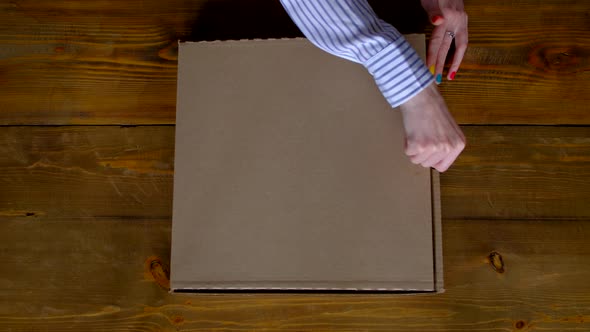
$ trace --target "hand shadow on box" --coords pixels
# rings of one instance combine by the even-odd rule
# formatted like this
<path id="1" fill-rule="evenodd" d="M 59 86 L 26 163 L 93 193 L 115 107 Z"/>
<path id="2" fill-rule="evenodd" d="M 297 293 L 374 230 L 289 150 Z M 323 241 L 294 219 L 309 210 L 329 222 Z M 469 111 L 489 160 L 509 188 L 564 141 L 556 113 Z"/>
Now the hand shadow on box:
<path id="1" fill-rule="evenodd" d="M 304 37 L 283 8 L 279 0 L 209 0 L 200 7 L 197 18 L 186 41 L 238 40 L 242 39 L 292 38 Z M 415 33 L 429 33 L 431 30 L 427 15 L 421 7 L 419 0 L 399 1 L 382 0 L 378 1 L 369 1 L 374 10 L 380 18 L 396 27 L 403 34 Z"/>

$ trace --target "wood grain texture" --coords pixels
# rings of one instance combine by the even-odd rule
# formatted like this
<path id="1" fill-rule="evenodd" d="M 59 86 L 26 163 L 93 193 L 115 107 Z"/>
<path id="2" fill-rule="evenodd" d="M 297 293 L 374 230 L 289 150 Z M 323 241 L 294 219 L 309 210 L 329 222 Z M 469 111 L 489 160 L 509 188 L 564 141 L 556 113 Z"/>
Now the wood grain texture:
<path id="1" fill-rule="evenodd" d="M 439 295 L 406 296 L 384 295 L 217 295 L 172 295 L 157 283 L 150 268 L 155 260 L 165 266 L 169 263 L 170 222 L 166 220 L 86 220 L 32 221 L 10 221 L 0 223 L 0 293 L 0 331 L 28 330 L 61 331 L 68 329 L 90 331 L 241 331 L 264 330 L 307 331 L 327 330 L 352 331 L 577 331 L 590 329 L 590 287 L 587 281 L 590 276 L 590 223 L 586 221 L 549 221 L 447 220 L 443 223 L 446 293 Z M 505 272 L 499 273 L 491 266 L 489 256 L 493 251 L 501 258 Z"/>
<path id="2" fill-rule="evenodd" d="M 443 217 L 453 219 L 465 218 L 470 219 L 484 218 L 513 219 L 569 219 L 590 217 L 590 127 L 501 127 L 473 126 L 463 128 L 467 138 L 467 147 L 451 168 L 441 176 L 441 182 Z"/>
<path id="3" fill-rule="evenodd" d="M 441 177 L 446 294 L 433 296 L 321 295 L 172 295 L 168 293 L 174 142 L 173 126 L 67 126 L 63 127 L 1 127 L 0 136 L 0 331 L 252 331 L 256 330 L 317 331 L 590 331 L 590 242 L 590 127 L 463 127 L 469 145 L 452 169 Z M 174 124 L 175 116 L 177 40 L 196 40 L 297 37 L 301 35 L 276 0 L 129 0 L 123 1 L 17 0 L 0 2 L 0 125 L 63 124 Z M 457 121 L 464 124 L 590 124 L 590 2 L 582 0 L 464 0 L 470 19 L 470 47 L 455 82 L 444 82 L 440 87 Z M 417 1 L 403 2 L 371 1 L 377 13 L 406 33 L 431 31 Z"/>
<path id="4" fill-rule="evenodd" d="M 0 116 L 0 124 L 170 124 L 175 122 L 177 40 L 195 40 L 294 37 L 301 35 L 276 0 L 222 0 L 120 1 L 108 0 L 85 2 L 66 0 L 19 0 L 0 2 L 0 103 L 4 106 Z M 589 102 L 590 74 L 590 2 L 581 0 L 521 1 L 487 1 L 465 0 L 467 11 L 470 16 L 470 46 L 456 81 L 442 83 L 441 89 L 458 121 L 464 124 L 590 124 Z M 395 2 L 379 0 L 371 2 L 378 14 L 406 33 L 429 31 L 427 19 L 415 2 Z"/>
<path id="5" fill-rule="evenodd" d="M 213 6 L 204 0 L 187 1 L 177 0 L 163 2 L 151 0 L 111 1 L 38 1 L 20 0 L 0 2 L 0 78 L 1 102 L 5 111 L 0 114 L 0 124 L 169 124 L 175 122 L 177 48 L 178 40 L 198 40 L 208 36 L 208 31 L 219 31 L 215 37 L 223 37 L 226 30 L 233 31 L 236 38 L 261 37 L 280 31 L 288 36 L 297 31 L 278 1 L 258 0 L 246 3 L 241 1 L 225 2 L 226 6 Z M 249 28 L 240 29 L 241 23 Z M 237 21 L 231 18 L 243 17 Z M 213 14 L 209 8 L 216 10 Z"/>
<path id="6" fill-rule="evenodd" d="M 590 1 L 490 1 L 466 0 L 465 5 L 469 18 L 469 30 L 470 46 L 455 82 L 440 85 L 441 90 L 454 114 L 461 123 L 484 124 L 590 124 L 590 97 L 586 92 L 590 86 Z"/>
<path id="7" fill-rule="evenodd" d="M 7 127 L 0 130 L 0 187 L 0 220 L 6 218 L 27 218 L 32 219 L 106 217 L 131 218 L 167 218 L 171 217 L 174 152 L 174 126 L 160 127 L 123 128 L 116 126 L 82 127 L 33 127 Z"/>
<path id="8" fill-rule="evenodd" d="M 39 127 L 3 127 L 0 137 L 0 220 L 92 218 L 170 218 L 172 206 L 174 127 L 147 126 L 139 127 L 97 126 Z M 486 127 L 476 126 L 463 128 L 467 136 L 468 146 L 452 168 L 441 176 L 442 206 L 443 217 L 449 219 L 590 219 L 590 127 Z"/>

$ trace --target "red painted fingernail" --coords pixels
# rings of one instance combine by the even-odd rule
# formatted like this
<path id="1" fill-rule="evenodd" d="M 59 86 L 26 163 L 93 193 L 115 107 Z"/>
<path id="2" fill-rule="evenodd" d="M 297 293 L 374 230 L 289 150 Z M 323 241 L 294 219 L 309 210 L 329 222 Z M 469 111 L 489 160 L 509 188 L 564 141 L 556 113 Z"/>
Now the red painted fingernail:
<path id="1" fill-rule="evenodd" d="M 443 17 L 439 15 L 435 15 L 437 16 L 433 16 L 432 19 L 432 23 L 435 24 L 439 21 L 443 19 Z"/>
<path id="2" fill-rule="evenodd" d="M 455 79 L 456 72 L 452 72 L 450 75 L 450 79 L 453 80 Z"/>

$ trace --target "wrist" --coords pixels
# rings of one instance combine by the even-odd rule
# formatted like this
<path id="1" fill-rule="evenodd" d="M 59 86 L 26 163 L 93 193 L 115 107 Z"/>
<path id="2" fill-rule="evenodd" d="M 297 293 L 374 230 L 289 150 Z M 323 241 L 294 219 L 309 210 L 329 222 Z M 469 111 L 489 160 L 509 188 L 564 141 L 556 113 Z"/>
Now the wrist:
<path id="1" fill-rule="evenodd" d="M 423 108 L 426 105 L 438 103 L 443 100 L 438 89 L 437 85 L 433 82 L 426 87 L 420 92 L 400 106 L 401 112 L 406 112 L 410 110 L 419 109 Z"/>

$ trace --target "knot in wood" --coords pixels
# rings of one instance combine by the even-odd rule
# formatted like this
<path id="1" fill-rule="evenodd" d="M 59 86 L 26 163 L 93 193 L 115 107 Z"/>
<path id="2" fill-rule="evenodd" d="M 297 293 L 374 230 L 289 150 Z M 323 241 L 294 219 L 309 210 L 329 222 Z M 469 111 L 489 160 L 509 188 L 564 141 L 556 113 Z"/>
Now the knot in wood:
<path id="1" fill-rule="evenodd" d="M 488 257 L 489 259 L 490 264 L 495 271 L 499 273 L 504 273 L 505 271 L 505 265 L 503 261 L 502 255 L 499 253 L 494 251 L 490 253 Z"/>
<path id="2" fill-rule="evenodd" d="M 581 54 L 590 53 L 590 51 L 585 52 L 577 46 L 559 46 L 539 46 L 532 49 L 529 55 L 529 60 L 530 64 L 537 68 L 547 72 L 555 72 L 561 74 L 572 74 L 584 69 L 582 68 Z"/>

